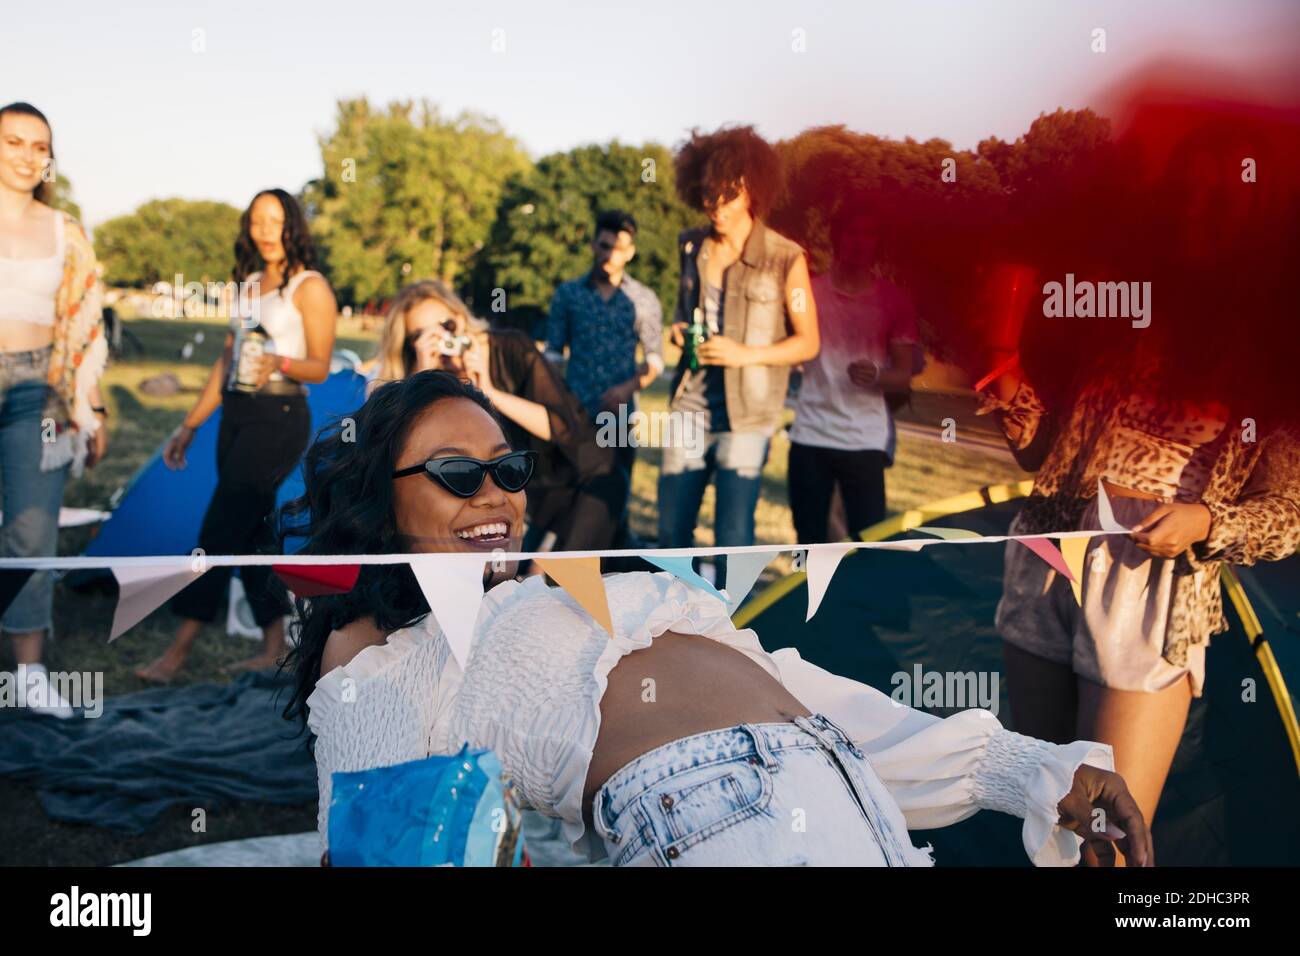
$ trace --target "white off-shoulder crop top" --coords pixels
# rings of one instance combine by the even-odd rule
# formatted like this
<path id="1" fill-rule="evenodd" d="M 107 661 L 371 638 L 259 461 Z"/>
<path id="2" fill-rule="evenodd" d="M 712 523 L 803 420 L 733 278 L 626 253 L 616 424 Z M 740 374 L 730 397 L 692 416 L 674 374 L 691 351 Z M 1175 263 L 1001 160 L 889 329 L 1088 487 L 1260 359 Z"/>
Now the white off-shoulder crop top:
<path id="1" fill-rule="evenodd" d="M 736 630 L 722 601 L 663 572 L 614 574 L 604 578 L 614 629 L 612 638 L 564 590 L 549 588 L 542 577 L 500 584 L 484 596 L 470 654 L 462 671 L 432 615 L 359 652 L 352 661 L 322 676 L 309 700 L 309 727 L 315 735 L 320 797 L 318 823 L 323 847 L 327 841 L 332 774 L 457 752 L 463 744 L 494 751 L 528 806 L 560 820 L 573 849 L 595 860 L 605 855 L 601 840 L 586 832 L 582 816 L 584 783 L 599 730 L 601 701 L 610 672 L 621 658 L 670 630 L 728 644 L 760 665 L 812 711 L 836 721 L 862 749 L 900 807 L 910 829 L 927 829 L 959 822 L 985 807 L 1024 818 L 1023 841 L 1030 859 L 1037 865 L 1069 865 L 1078 861 L 1080 838 L 1056 826 L 1059 805 L 1081 763 L 1113 770 L 1111 748 L 1090 741 L 1056 745 L 1007 731 L 988 711 L 969 710 L 943 720 L 897 703 L 877 690 L 804 662 L 794 648 L 765 653 L 753 630 Z"/>

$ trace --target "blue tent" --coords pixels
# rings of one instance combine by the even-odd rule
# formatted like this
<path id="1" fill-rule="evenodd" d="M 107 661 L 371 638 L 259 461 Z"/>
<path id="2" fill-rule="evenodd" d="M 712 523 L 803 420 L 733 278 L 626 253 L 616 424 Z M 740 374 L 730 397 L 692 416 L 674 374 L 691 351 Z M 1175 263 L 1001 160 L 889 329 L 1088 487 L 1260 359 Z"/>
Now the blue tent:
<path id="1" fill-rule="evenodd" d="M 203 516 L 216 484 L 216 445 L 221 413 L 219 408 L 198 430 L 187 456 L 187 467 L 178 471 L 170 470 L 161 459 L 161 447 L 134 476 L 117 508 L 85 551 L 86 556 L 129 556 L 187 554 L 196 546 Z M 309 388 L 308 400 L 313 435 L 330 421 L 358 409 L 365 401 L 365 378 L 349 368 L 331 374 L 325 382 Z M 297 468 L 280 488 L 277 497 L 280 504 L 301 493 L 304 484 Z"/>

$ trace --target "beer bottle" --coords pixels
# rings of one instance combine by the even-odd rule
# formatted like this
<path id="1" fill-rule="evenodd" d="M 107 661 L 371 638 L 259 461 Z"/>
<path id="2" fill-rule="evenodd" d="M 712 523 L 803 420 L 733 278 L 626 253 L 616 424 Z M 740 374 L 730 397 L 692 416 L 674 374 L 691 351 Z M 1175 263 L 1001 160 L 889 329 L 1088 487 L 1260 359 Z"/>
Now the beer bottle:
<path id="1" fill-rule="evenodd" d="M 709 331 L 703 320 L 703 312 L 701 308 L 695 307 L 693 315 L 693 322 L 686 328 L 684 350 L 686 354 L 688 368 L 692 371 L 697 371 L 701 366 L 698 354 L 698 348 L 708 337 Z"/>
<path id="2" fill-rule="evenodd" d="M 228 385 L 228 389 L 252 393 L 257 392 L 260 387 L 258 380 L 261 361 L 264 355 L 271 351 L 271 341 L 269 336 L 259 325 L 248 329 L 238 328 L 232 350 L 232 361 Z"/>

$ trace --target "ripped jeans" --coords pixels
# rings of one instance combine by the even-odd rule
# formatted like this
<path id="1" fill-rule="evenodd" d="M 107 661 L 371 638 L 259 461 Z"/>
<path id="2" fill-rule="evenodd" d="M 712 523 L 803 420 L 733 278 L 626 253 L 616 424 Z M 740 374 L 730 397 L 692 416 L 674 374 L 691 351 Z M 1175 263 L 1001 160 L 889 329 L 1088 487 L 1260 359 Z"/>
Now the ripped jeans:
<path id="1" fill-rule="evenodd" d="M 704 432 L 703 451 L 678 444 L 665 446 L 658 487 L 659 527 L 659 548 L 682 548 L 694 546 L 694 534 L 704 493 L 711 479 L 715 479 L 715 545 L 720 546 L 748 546 L 754 543 L 754 515 L 760 492 L 762 471 L 767 459 L 771 436 L 768 432 L 709 432 Z"/>
<path id="2" fill-rule="evenodd" d="M 50 391 L 45 379 L 51 351 L 49 347 L 36 350 L 0 353 L 0 482 L 3 486 L 3 520 L 0 524 L 0 557 L 54 557 L 58 543 L 58 522 L 68 464 L 49 471 L 41 471 L 45 411 Z M 53 571 L 38 571 L 29 577 L 4 613 L 0 625 L 6 633 L 25 633 L 50 629 L 54 591 Z"/>
<path id="3" fill-rule="evenodd" d="M 901 810 L 866 758 L 841 729 L 824 716 L 814 715 L 783 723 L 746 724 L 682 738 L 643 754 L 616 772 L 594 796 L 592 820 L 613 866 L 932 866 L 928 853 L 912 846 Z"/>

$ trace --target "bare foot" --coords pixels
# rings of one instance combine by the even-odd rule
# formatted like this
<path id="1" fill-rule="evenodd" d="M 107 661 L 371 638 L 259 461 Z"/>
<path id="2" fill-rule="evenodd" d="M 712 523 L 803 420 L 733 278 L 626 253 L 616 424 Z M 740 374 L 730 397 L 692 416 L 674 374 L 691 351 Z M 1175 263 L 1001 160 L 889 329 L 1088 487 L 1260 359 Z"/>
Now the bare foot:
<path id="1" fill-rule="evenodd" d="M 222 668 L 222 672 L 231 673 L 253 670 L 261 670 L 278 667 L 280 662 L 277 656 L 263 653 L 254 657 L 227 665 Z"/>
<path id="2" fill-rule="evenodd" d="M 148 665 L 134 670 L 135 676 L 146 681 L 162 684 L 169 684 L 184 666 L 184 659 L 177 659 L 169 654 L 164 654 Z"/>

